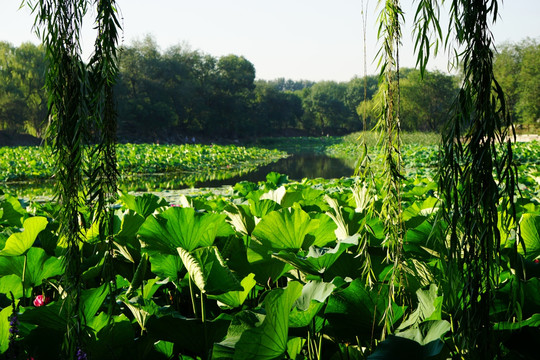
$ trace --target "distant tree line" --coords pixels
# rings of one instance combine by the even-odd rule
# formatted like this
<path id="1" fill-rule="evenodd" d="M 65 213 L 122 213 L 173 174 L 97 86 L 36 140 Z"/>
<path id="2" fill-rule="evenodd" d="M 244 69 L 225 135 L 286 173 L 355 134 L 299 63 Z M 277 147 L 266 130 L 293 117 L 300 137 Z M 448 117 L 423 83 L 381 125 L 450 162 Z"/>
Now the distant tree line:
<path id="1" fill-rule="evenodd" d="M 217 58 L 182 45 L 174 46 L 162 52 L 151 36 L 121 48 L 120 54 L 120 74 L 115 89 L 118 114 L 118 135 L 125 140 L 148 140 L 174 136 L 178 138 L 206 137 L 213 138 L 234 138 L 296 134 L 325 135 L 338 135 L 362 130 L 364 119 L 368 129 L 375 125 L 378 103 L 378 77 L 354 78 L 348 82 L 292 80 L 282 78 L 269 81 L 256 79 L 255 66 L 242 56 L 230 55 Z M 0 42 L 0 129 L 41 136 L 46 126 L 46 98 L 44 92 L 44 73 L 46 67 L 43 47 L 27 43 L 17 47 L 5 42 Z M 507 106 L 517 123 L 531 123 L 540 118 L 540 49 L 537 40 L 528 39 L 516 44 L 505 44 L 500 47 L 495 63 L 495 70 L 500 83 L 507 95 Z M 419 71 L 412 69 L 402 69 L 400 75 L 401 97 L 400 120 L 403 130 L 438 131 L 444 122 L 459 85 L 459 77 L 437 72 L 427 72 L 422 80 Z"/>
<path id="2" fill-rule="evenodd" d="M 539 39 L 534 39 L 528 38 L 518 43 L 506 43 L 498 47 L 498 54 L 495 60 L 494 71 L 497 79 L 504 91 L 506 96 L 507 105 L 514 120 L 518 122 L 527 124 L 540 122 L 540 46 Z"/>

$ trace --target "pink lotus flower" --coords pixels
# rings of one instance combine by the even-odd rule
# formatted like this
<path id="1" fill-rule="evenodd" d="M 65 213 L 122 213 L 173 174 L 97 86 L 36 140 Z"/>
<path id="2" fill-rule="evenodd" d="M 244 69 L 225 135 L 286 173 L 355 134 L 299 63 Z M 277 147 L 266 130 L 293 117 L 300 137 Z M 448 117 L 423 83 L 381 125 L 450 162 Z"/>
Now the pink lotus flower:
<path id="1" fill-rule="evenodd" d="M 534 259 L 534 263 L 539 264 L 540 263 L 540 259 L 536 258 L 538 259 Z"/>
<path id="2" fill-rule="evenodd" d="M 38 307 L 43 306 L 51 302 L 51 298 L 46 296 L 45 297 L 42 295 L 37 295 L 33 302 L 34 306 Z"/>

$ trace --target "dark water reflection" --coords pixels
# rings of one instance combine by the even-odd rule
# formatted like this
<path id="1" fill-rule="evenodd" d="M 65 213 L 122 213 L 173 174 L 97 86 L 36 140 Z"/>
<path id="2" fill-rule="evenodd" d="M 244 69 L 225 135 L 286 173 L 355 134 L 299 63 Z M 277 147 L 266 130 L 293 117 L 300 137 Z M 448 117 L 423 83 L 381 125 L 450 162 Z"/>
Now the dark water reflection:
<path id="1" fill-rule="evenodd" d="M 195 187 L 218 187 L 224 185 L 233 185 L 238 182 L 245 181 L 257 182 L 266 180 L 266 175 L 271 172 L 276 172 L 287 175 L 292 180 L 300 180 L 304 178 L 322 178 L 329 179 L 352 176 L 354 171 L 354 160 L 349 161 L 342 159 L 334 158 L 319 154 L 296 154 L 262 167 L 252 172 L 228 179 L 220 180 L 204 181 L 196 184 Z"/>
<path id="2" fill-rule="evenodd" d="M 248 169 L 225 170 L 208 174 L 186 173 L 172 173 L 138 176 L 126 178 L 121 181 L 121 188 L 131 191 L 177 190 L 188 188 L 195 188 L 218 187 L 225 185 L 233 185 L 241 181 L 257 182 L 266 180 L 266 175 L 271 172 L 276 172 L 287 175 L 290 180 L 300 180 L 304 178 L 323 178 L 328 179 L 353 176 L 354 160 L 348 160 L 333 158 L 319 154 L 295 154 L 252 171 Z M 42 180 L 30 182 L 12 183 L 1 190 L 21 196 L 28 195 L 49 195 L 53 193 L 52 182 Z"/>
<path id="3" fill-rule="evenodd" d="M 157 189 L 164 190 L 175 190 L 189 188 L 197 188 L 220 187 L 226 185 L 233 185 L 241 181 L 246 181 L 257 182 L 266 180 L 266 175 L 271 172 L 276 172 L 287 175 L 290 180 L 300 180 L 304 178 L 324 178 L 328 179 L 352 176 L 354 169 L 354 161 L 334 158 L 319 154 L 295 154 L 278 161 L 258 168 L 252 171 L 237 171 L 232 177 L 230 171 L 211 174 L 211 178 L 194 174 L 173 173 L 131 178 L 123 183 L 126 188 L 131 191 L 152 191 Z"/>

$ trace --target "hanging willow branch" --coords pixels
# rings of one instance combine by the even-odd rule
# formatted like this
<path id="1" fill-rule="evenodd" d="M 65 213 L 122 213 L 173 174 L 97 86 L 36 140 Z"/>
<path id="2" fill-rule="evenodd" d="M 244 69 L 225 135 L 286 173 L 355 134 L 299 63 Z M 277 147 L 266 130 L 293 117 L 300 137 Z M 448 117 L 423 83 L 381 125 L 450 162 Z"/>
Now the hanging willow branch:
<path id="1" fill-rule="evenodd" d="M 89 169 L 87 176 L 89 184 L 87 202 L 94 207 L 94 220 L 99 224 L 100 234 L 107 247 L 103 277 L 108 284 L 112 285 L 114 274 L 112 263 L 114 245 L 112 240 L 113 228 L 113 212 L 107 205 L 114 202 L 117 191 L 117 182 L 119 174 L 117 167 L 116 154 L 116 134 L 117 124 L 113 93 L 113 89 L 118 73 L 117 51 L 119 23 L 114 0 L 96 0 L 97 15 L 96 22 L 97 35 L 94 54 L 89 64 L 92 94 L 93 126 L 97 143 L 89 153 L 90 163 L 95 165 Z"/>
<path id="2" fill-rule="evenodd" d="M 79 31 L 86 8 L 86 2 L 77 0 L 59 1 L 49 1 L 41 0 L 32 7 L 37 13 L 36 25 L 44 29 L 41 37 L 46 49 L 48 68 L 46 79 L 46 86 L 48 93 L 49 124 L 46 136 L 47 141 L 52 148 L 56 163 L 55 175 L 56 179 L 55 194 L 60 205 L 59 222 L 59 237 L 65 246 L 63 287 L 66 297 L 63 305 L 67 315 L 67 326 L 64 350 L 67 357 L 75 353 L 81 336 L 81 321 L 79 314 L 81 262 L 80 239 L 83 200 L 80 193 L 83 186 L 83 172 L 85 157 L 83 144 L 88 116 L 87 92 L 88 82 L 86 68 L 80 57 Z"/>
<path id="3" fill-rule="evenodd" d="M 455 289 L 452 302 L 456 315 L 459 347 L 469 358 L 496 359 L 498 346 L 493 334 L 490 315 L 494 302 L 494 291 L 499 283 L 500 241 L 498 207 L 503 208 L 503 227 L 511 222 L 510 217 L 515 222 L 514 197 L 515 193 L 516 175 L 512 162 L 511 140 L 508 135 L 513 133 L 513 127 L 505 105 L 504 95 L 493 74 L 493 38 L 488 26 L 497 18 L 497 0 L 453 0 L 451 7 L 451 22 L 458 46 L 464 49 L 460 57 L 463 65 L 464 77 L 460 92 L 454 106 L 453 115 L 446 127 L 443 135 L 442 158 L 439 175 L 440 192 L 444 203 L 443 214 L 449 225 L 448 276 L 451 288 Z"/>
<path id="4" fill-rule="evenodd" d="M 27 3 L 36 14 L 35 28 L 45 47 L 48 64 L 46 83 L 48 94 L 49 125 L 46 136 L 47 142 L 52 148 L 56 163 L 55 175 L 56 181 L 55 195 L 60 206 L 59 221 L 59 237 L 65 249 L 64 263 L 65 273 L 62 280 L 65 299 L 63 306 L 67 315 L 67 326 L 63 357 L 72 359 L 81 348 L 82 331 L 85 320 L 80 318 L 81 272 L 81 232 L 85 229 L 83 208 L 89 205 L 95 209 L 95 219 L 100 222 L 103 235 L 111 224 L 107 212 L 107 203 L 112 200 L 116 189 L 117 176 L 115 146 L 116 119 L 112 89 L 117 73 L 116 49 L 119 25 L 115 15 L 116 9 L 112 0 L 28 0 Z M 89 65 L 82 62 L 80 42 L 83 19 L 91 3 L 96 5 L 96 25 L 98 32 L 94 55 Z"/>
<path id="5" fill-rule="evenodd" d="M 387 250 L 387 260 L 393 264 L 393 269 L 390 274 L 388 303 L 385 313 L 385 331 L 389 331 L 392 323 L 392 304 L 395 300 L 396 291 L 395 286 L 400 287 L 403 238 L 404 231 L 403 226 L 401 202 L 401 149 L 399 114 L 399 54 L 398 50 L 401 39 L 401 25 L 403 14 L 398 0 L 386 0 L 379 16 L 378 40 L 382 40 L 382 47 L 379 51 L 379 67 L 381 71 L 379 78 L 379 90 L 377 95 L 380 106 L 379 122 L 377 126 L 381 129 L 381 142 L 385 156 L 384 168 L 383 201 L 381 213 L 385 226 L 386 237 L 383 243 Z"/>

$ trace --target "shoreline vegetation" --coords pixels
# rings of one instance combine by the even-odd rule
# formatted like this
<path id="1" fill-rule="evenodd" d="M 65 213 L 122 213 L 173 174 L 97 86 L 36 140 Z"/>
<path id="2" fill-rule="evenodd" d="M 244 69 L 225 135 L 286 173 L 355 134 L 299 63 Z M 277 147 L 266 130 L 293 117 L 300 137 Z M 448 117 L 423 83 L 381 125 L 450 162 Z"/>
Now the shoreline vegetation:
<path id="1" fill-rule="evenodd" d="M 84 347 L 90 359 L 135 358 L 134 352 L 146 345 L 146 358 L 166 359 L 175 354 L 227 358 L 256 346 L 267 337 L 275 338 L 265 350 L 271 355 L 285 352 L 300 359 L 308 349 L 318 348 L 324 358 L 349 357 L 362 360 L 367 350 L 375 355 L 378 348 L 372 346 L 372 334 L 383 330 L 380 320 L 389 286 L 381 281 L 393 265 L 385 261 L 384 228 L 381 219 L 368 208 L 378 210 L 381 179 L 374 179 L 374 186 L 369 191 L 356 178 L 288 180 L 285 174 L 269 173 L 265 181 L 256 182 L 245 181 L 218 189 L 194 189 L 148 193 L 121 193 L 114 205 L 114 255 L 110 260 L 115 272 L 112 289 L 101 283 L 104 256 L 94 256 L 95 248 L 104 251 L 93 223 L 83 223 L 81 245 L 84 269 L 81 280 L 84 315 L 91 319 L 84 330 L 91 334 Z M 0 194 L 0 233 L 9 234 L 9 238 L 0 238 L 1 284 L 0 297 L 6 332 L 11 323 L 21 326 L 15 346 L 27 355 L 42 359 L 54 359 L 61 345 L 60 329 L 65 325 L 61 294 L 56 289 L 62 275 L 62 242 L 57 233 L 59 205 L 53 201 L 20 201 L 14 196 Z M 404 274 L 407 285 L 404 291 L 415 311 L 406 316 L 404 307 L 393 302 L 395 334 L 387 338 L 383 345 L 407 359 L 449 358 L 455 344 L 451 329 L 452 317 L 446 313 L 456 284 L 435 283 L 446 271 L 445 260 L 437 254 L 445 252 L 445 242 L 440 240 L 446 224 L 439 220 L 437 185 L 430 174 L 417 172 L 403 179 L 403 210 L 406 229 L 404 260 L 411 270 Z M 534 141 L 516 145 L 515 160 L 519 168 L 521 193 L 517 208 L 521 236 L 528 248 L 512 253 L 514 237 L 503 238 L 501 246 L 527 268 L 527 278 L 520 280 L 525 299 L 521 322 L 503 320 L 509 300 L 508 278 L 516 269 L 505 263 L 501 265 L 501 286 L 494 290 L 501 304 L 492 315 L 496 325 L 494 329 L 504 354 L 531 354 L 537 351 L 534 342 L 516 344 L 513 337 L 517 330 L 521 336 L 537 336 L 540 299 L 536 296 L 540 277 L 540 223 L 539 142 Z M 415 144 L 412 135 L 404 137 L 404 160 L 418 167 L 437 159 L 435 137 L 424 138 L 425 144 Z M 336 154 L 353 154 L 361 142 L 356 134 L 343 138 L 302 139 L 313 150 L 334 149 Z M 296 149 L 300 138 L 263 140 L 266 147 Z M 195 148 L 208 153 L 219 146 L 201 146 L 139 145 L 152 150 L 174 148 Z M 0 338 L 0 350 L 5 352 L 10 339 L 5 331 Z M 13 318 L 9 295 L 18 301 L 16 323 Z M 429 357 L 422 357 L 428 342 L 433 345 Z M 23 249 L 13 245 L 25 233 Z M 39 266 L 21 267 L 25 258 Z M 36 338 L 48 346 L 31 347 Z M 82 211 L 85 220 L 92 209 Z M 8 287 L 13 295 L 1 292 Z"/>
<path id="2" fill-rule="evenodd" d="M 228 179 L 241 177 L 261 167 L 295 154 L 316 154 L 345 160 L 349 163 L 358 158 L 362 151 L 364 142 L 368 148 L 368 154 L 375 169 L 382 160 L 377 134 L 372 132 L 358 132 L 343 136 L 313 137 L 288 137 L 260 138 L 241 144 L 230 145 L 204 144 L 161 145 L 155 144 L 121 144 L 117 146 L 119 168 L 121 175 L 120 189 L 125 192 L 162 194 L 167 198 L 175 198 L 184 194 L 207 192 L 225 193 L 230 191 L 231 186 L 222 186 L 218 184 L 217 188 L 197 189 L 198 185 L 210 182 L 224 182 Z M 54 164 L 46 147 L 28 146 L 0 147 L 0 164 L 5 169 L 0 180 L 0 190 L 28 200 L 49 201 L 53 192 L 53 177 Z M 434 133 L 404 132 L 402 136 L 402 151 L 404 171 L 407 178 L 424 177 L 431 179 L 435 178 L 439 151 L 439 135 Z M 525 165 L 532 163 L 540 154 L 536 141 L 540 140 L 540 136 L 533 134 L 523 134 L 516 137 L 518 144 L 514 147 L 517 163 L 525 173 L 523 178 L 534 182 L 534 174 Z"/>

